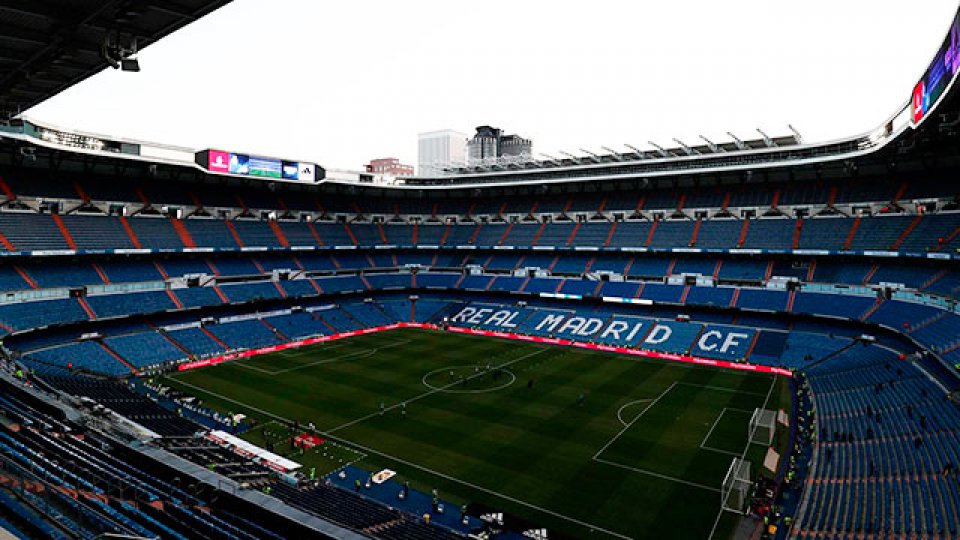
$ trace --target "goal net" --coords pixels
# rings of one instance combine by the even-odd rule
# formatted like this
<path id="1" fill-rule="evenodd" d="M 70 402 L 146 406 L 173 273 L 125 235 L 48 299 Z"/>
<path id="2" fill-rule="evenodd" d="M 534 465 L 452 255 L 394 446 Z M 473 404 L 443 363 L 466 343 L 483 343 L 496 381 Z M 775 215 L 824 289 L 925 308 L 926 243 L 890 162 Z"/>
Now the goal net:
<path id="1" fill-rule="evenodd" d="M 723 510 L 732 512 L 743 513 L 747 508 L 749 502 L 750 490 L 752 485 L 751 476 L 751 466 L 750 462 L 740 458 L 734 458 L 723 481 L 721 492 L 721 505 Z"/>
<path id="2" fill-rule="evenodd" d="M 754 411 L 749 424 L 749 440 L 751 444 L 771 445 L 773 441 L 775 432 L 776 412 L 772 410 L 760 409 L 759 408 Z"/>

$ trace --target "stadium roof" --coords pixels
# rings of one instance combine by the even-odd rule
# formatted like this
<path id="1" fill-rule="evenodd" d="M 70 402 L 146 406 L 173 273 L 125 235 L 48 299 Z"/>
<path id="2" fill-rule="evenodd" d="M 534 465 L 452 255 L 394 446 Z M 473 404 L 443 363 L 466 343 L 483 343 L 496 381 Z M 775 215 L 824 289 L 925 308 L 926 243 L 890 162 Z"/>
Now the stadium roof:
<path id="1" fill-rule="evenodd" d="M 135 50 L 140 50 L 188 24 L 227 4 L 228 0 L 0 0 L 0 119 L 8 119 L 97 73 L 109 65 L 103 53 L 105 44 L 110 40 L 127 48 L 135 41 Z"/>

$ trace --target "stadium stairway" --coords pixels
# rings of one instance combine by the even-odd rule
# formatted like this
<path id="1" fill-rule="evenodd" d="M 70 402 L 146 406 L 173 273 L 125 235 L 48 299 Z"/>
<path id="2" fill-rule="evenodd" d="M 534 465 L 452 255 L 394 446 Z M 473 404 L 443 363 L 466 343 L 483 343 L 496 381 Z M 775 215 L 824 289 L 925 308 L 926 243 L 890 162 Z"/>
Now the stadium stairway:
<path id="1" fill-rule="evenodd" d="M 182 220 L 174 218 L 170 218 L 170 220 L 176 233 L 185 248 L 196 248 L 197 246 L 191 234 L 187 229 Z"/>

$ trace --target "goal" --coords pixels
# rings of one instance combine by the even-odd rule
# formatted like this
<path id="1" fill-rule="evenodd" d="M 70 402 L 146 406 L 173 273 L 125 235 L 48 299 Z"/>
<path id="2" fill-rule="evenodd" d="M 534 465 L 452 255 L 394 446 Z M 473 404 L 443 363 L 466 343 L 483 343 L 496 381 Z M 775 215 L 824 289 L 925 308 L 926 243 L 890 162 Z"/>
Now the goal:
<path id="1" fill-rule="evenodd" d="M 721 491 L 721 504 L 722 510 L 727 511 L 741 513 L 745 512 L 749 503 L 750 491 L 752 485 L 751 474 L 751 466 L 750 462 L 740 458 L 734 458 L 724 478 Z"/>
<path id="2" fill-rule="evenodd" d="M 773 441 L 776 427 L 775 426 L 777 416 L 775 411 L 759 408 L 754 411 L 749 424 L 749 440 L 751 444 L 771 445 Z"/>

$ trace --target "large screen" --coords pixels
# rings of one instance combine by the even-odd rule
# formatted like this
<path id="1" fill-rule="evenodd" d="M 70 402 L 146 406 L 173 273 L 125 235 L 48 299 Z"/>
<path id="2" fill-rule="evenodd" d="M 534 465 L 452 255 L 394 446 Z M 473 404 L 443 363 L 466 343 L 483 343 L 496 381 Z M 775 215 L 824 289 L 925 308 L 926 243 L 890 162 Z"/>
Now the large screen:
<path id="1" fill-rule="evenodd" d="M 302 182 L 314 182 L 323 177 L 317 174 L 318 168 L 315 164 L 306 162 L 297 162 L 252 156 L 245 154 L 239 154 L 216 150 L 208 150 L 204 161 L 198 156 L 198 162 L 212 172 L 254 177 L 268 179 L 277 179 Z"/>
<path id="2" fill-rule="evenodd" d="M 919 123 L 934 106 L 947 88 L 960 68 L 960 13 L 958 13 L 951 25 L 949 33 L 934 59 L 932 63 L 914 89 L 912 103 L 914 124 Z"/>
<path id="3" fill-rule="evenodd" d="M 231 154 L 230 159 L 230 173 L 251 176 L 266 178 L 281 178 L 282 162 L 278 160 L 266 158 L 261 158 L 240 154 Z"/>

